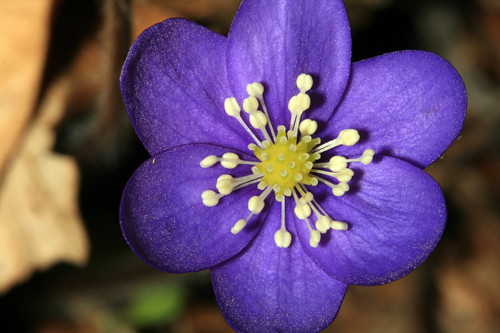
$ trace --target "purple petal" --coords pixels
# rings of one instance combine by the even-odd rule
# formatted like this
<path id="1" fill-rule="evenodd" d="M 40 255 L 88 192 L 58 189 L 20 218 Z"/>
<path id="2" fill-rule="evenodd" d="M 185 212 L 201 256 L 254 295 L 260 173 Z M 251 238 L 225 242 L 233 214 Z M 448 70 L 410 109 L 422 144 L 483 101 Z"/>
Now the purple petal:
<path id="1" fill-rule="evenodd" d="M 397 279 L 407 274 L 425 260 L 436 245 L 444 230 L 446 219 L 446 209 L 443 195 L 437 182 L 424 171 L 406 162 L 385 156 L 381 161 L 354 170 L 360 180 L 351 180 L 351 190 L 341 197 L 334 197 L 323 185 L 319 193 L 319 187 L 312 189 L 320 201 L 320 205 L 329 213 L 331 218 L 348 223 L 349 229 L 345 231 L 331 230 L 323 236 L 319 248 L 310 248 L 309 243 L 309 234 L 304 222 L 295 218 L 300 240 L 305 250 L 320 267 L 333 277 L 350 284 L 367 285 L 383 284 Z"/>
<path id="2" fill-rule="evenodd" d="M 214 289 L 218 303 L 229 325 L 238 332 L 318 332 L 330 324 L 336 316 L 346 291 L 348 285 L 330 277 L 315 265 L 303 251 L 296 237 L 295 227 L 291 224 L 288 229 L 292 236 L 292 243 L 288 249 L 278 248 L 274 240 L 274 234 L 280 227 L 281 203 L 275 201 L 271 210 L 260 232 L 246 249 L 237 256 L 211 270 Z M 291 205 L 287 210 L 287 215 L 292 214 Z"/>
<path id="3" fill-rule="evenodd" d="M 261 82 L 266 90 L 264 96 L 272 117 L 274 126 L 289 124 L 290 114 L 287 107 L 289 99 L 299 91 L 296 85 L 296 79 L 300 73 L 310 73 L 315 81 L 312 92 L 312 108 L 317 112 L 310 112 L 316 120 L 327 121 L 343 94 L 349 75 L 351 51 L 351 40 L 349 24 L 343 3 L 339 0 L 300 0 L 286 1 L 251 0 L 243 1 L 232 24 L 228 39 L 228 50 L 227 67 L 231 88 L 240 104 L 247 96 L 246 85 L 253 82 Z"/>
<path id="4" fill-rule="evenodd" d="M 130 118 L 139 137 L 152 155 L 178 145 L 189 143 L 211 143 L 242 150 L 251 140 L 235 119 L 225 114 L 224 107 L 224 100 L 232 95 L 228 86 L 225 66 L 226 38 L 192 22 L 182 19 L 170 19 L 153 26 L 142 33 L 133 45 L 125 62 L 120 80 L 122 93 Z"/>
<path id="5" fill-rule="evenodd" d="M 335 137 L 342 129 L 351 128 L 359 130 L 362 138 L 360 143 L 352 147 L 339 147 L 336 153 L 361 154 L 364 149 L 371 148 L 378 152 L 405 160 L 422 168 L 427 166 L 439 157 L 455 139 L 461 130 L 465 115 L 467 102 L 465 88 L 461 77 L 449 63 L 435 54 L 421 51 L 403 51 L 383 55 L 352 64 L 351 78 L 343 100 L 330 120 L 322 137 Z"/>
<path id="6" fill-rule="evenodd" d="M 236 236 L 231 233 L 232 226 L 241 218 L 245 218 L 248 214 L 247 204 L 250 197 L 259 193 L 255 185 L 235 191 L 229 195 L 221 198 L 219 204 L 213 207 L 207 207 L 202 202 L 201 194 L 206 190 L 215 190 L 216 180 L 222 174 L 230 174 L 236 177 L 251 174 L 250 166 L 239 166 L 233 170 L 224 169 L 220 163 L 204 170 L 199 164 L 203 158 L 212 154 L 220 156 L 229 150 L 221 147 L 197 144 L 176 147 L 159 154 L 149 159 L 137 170 L 129 181 L 123 193 L 120 216 L 121 226 L 125 237 L 132 248 L 144 261 L 163 271 L 179 273 L 206 269 L 232 257 L 244 248 L 256 234 L 267 213 L 266 209 Z M 245 155 L 239 154 L 241 159 L 246 159 Z"/>

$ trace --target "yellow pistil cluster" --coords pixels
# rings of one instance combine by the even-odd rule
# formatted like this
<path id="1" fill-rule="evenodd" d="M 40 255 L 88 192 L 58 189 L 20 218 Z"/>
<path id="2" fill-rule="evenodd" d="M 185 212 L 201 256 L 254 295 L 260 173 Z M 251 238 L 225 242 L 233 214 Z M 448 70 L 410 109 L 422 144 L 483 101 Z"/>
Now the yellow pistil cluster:
<path id="1" fill-rule="evenodd" d="M 294 188 L 297 184 L 314 185 L 318 183 L 317 179 L 309 176 L 309 174 L 313 166 L 313 162 L 320 158 L 319 154 L 308 154 L 312 149 L 321 142 L 319 138 L 312 139 L 311 136 L 303 136 L 298 144 L 297 137 L 290 131 L 290 137 L 288 137 L 284 126 L 279 126 L 276 143 L 263 142 L 264 149 L 256 147 L 253 152 L 258 159 L 263 161 L 251 169 L 255 173 L 264 174 L 258 186 L 262 189 L 271 185 L 275 193 L 275 197 L 280 202 L 284 200 L 284 196 L 290 197 Z"/>
<path id="2" fill-rule="evenodd" d="M 243 109 L 248 115 L 248 120 L 253 128 L 259 130 L 266 139 L 261 142 L 240 115 L 241 109 L 235 98 L 231 96 L 225 100 L 224 107 L 227 114 L 237 120 L 254 141 L 248 147 L 260 162 L 241 160 L 237 154 L 229 152 L 219 157 L 212 155 L 205 157 L 200 163 L 201 168 L 208 168 L 219 162 L 225 169 L 232 169 L 240 165 L 252 165 L 250 174 L 242 177 L 234 178 L 228 174 L 221 175 L 216 182 L 217 193 L 211 189 L 201 193 L 202 203 L 208 207 L 216 206 L 221 198 L 241 188 L 258 183 L 257 187 L 262 191 L 259 195 L 251 197 L 248 202 L 249 215 L 236 221 L 230 231 L 236 235 L 243 230 L 252 216 L 260 213 L 264 208 L 266 198 L 274 191 L 276 200 L 281 202 L 281 223 L 273 238 L 278 247 L 287 248 L 291 243 L 291 233 L 286 229 L 285 206 L 286 197 L 290 197 L 290 201 L 295 204 L 294 211 L 295 215 L 306 223 L 310 234 L 310 246 L 317 247 L 323 234 L 330 230 L 348 230 L 348 223 L 333 220 L 319 204 L 305 186 L 315 186 L 320 182 L 331 188 L 333 196 L 341 196 L 350 189 L 348 183 L 354 174 L 347 164 L 359 162 L 365 165 L 371 163 L 374 153 L 371 149 L 366 149 L 360 157 L 348 159 L 342 156 L 334 156 L 327 162 L 319 162 L 322 153 L 339 146 L 351 146 L 357 143 L 360 137 L 356 129 L 346 129 L 340 132 L 337 138 L 322 144 L 319 138 L 312 137 L 319 125 L 312 119 L 301 119 L 302 114 L 310 107 L 310 98 L 307 93 L 313 86 L 312 76 L 300 73 L 296 82 L 299 93 L 290 99 L 288 105 L 291 115 L 289 131 L 283 126 L 278 126 L 276 135 L 263 97 L 264 89 L 261 83 L 255 82 L 247 85 L 248 98 L 243 101 Z M 315 218 L 314 229 L 308 220 Z"/>

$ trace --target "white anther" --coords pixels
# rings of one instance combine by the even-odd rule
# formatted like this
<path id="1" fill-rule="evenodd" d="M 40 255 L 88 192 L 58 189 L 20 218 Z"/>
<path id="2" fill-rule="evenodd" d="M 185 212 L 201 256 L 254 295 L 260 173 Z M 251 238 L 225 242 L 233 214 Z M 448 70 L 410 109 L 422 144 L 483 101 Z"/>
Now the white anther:
<path id="1" fill-rule="evenodd" d="M 300 198 L 299 202 L 300 202 L 301 205 L 305 205 L 313 200 L 314 198 L 313 194 L 310 192 L 306 192 L 304 196 Z"/>
<path id="2" fill-rule="evenodd" d="M 296 96 L 292 96 L 289 101 L 288 106 L 289 111 L 293 114 L 295 114 L 299 112 L 299 107 L 297 101 L 297 96 L 295 95 Z"/>
<path id="3" fill-rule="evenodd" d="M 214 155 L 210 155 L 205 158 L 200 162 L 200 166 L 203 168 L 207 168 L 213 166 L 218 160 L 218 158 Z"/>
<path id="4" fill-rule="evenodd" d="M 256 111 L 259 105 L 258 100 L 253 96 L 247 97 L 249 98 L 244 99 L 243 106 L 243 110 L 248 113 L 252 113 L 252 112 Z"/>
<path id="5" fill-rule="evenodd" d="M 341 182 L 346 182 L 350 181 L 354 173 L 351 169 L 345 168 L 341 170 L 336 174 L 335 178 Z"/>
<path id="6" fill-rule="evenodd" d="M 247 93 L 251 96 L 259 96 L 263 95 L 264 89 L 263 85 L 262 84 L 257 82 L 253 82 L 253 83 L 247 85 L 246 88 Z"/>
<path id="7" fill-rule="evenodd" d="M 283 154 L 278 154 L 278 160 L 280 161 L 284 161 L 285 159 L 285 155 Z"/>
<path id="8" fill-rule="evenodd" d="M 332 171 L 335 172 L 337 172 L 347 167 L 347 160 L 345 157 L 341 156 L 334 156 L 330 159 L 328 168 Z"/>
<path id="9" fill-rule="evenodd" d="M 350 189 L 348 184 L 344 182 L 341 182 L 337 185 L 332 187 L 332 193 L 336 196 L 341 196 Z"/>
<path id="10" fill-rule="evenodd" d="M 318 219 L 315 224 L 316 228 L 319 232 L 324 234 L 325 233 L 331 228 L 331 224 L 332 220 L 327 216 L 323 215 L 319 215 Z"/>
<path id="11" fill-rule="evenodd" d="M 262 124 L 262 126 L 266 126 L 267 124 L 267 118 L 263 112 L 261 111 L 256 111 L 255 114 L 251 114 L 249 118 L 251 124 L 254 128 L 259 129 L 260 129 Z M 258 119 L 258 121 L 257 122 L 256 115 Z"/>
<path id="12" fill-rule="evenodd" d="M 288 175 L 288 171 L 284 169 L 280 172 L 280 176 L 284 178 L 285 177 Z"/>
<path id="13" fill-rule="evenodd" d="M 360 137 L 358 131 L 354 129 L 347 129 L 340 132 L 338 138 L 334 139 L 312 149 L 312 152 L 322 153 L 323 152 L 331 149 L 336 147 L 340 145 L 351 146 L 355 144 L 359 141 Z"/>
<path id="14" fill-rule="evenodd" d="M 282 145 L 286 145 L 287 141 L 288 141 L 286 137 L 287 136 L 281 136 L 279 140 Z"/>
<path id="15" fill-rule="evenodd" d="M 363 153 L 361 159 L 360 157 L 360 162 L 364 164 L 365 165 L 369 164 L 372 162 L 374 154 L 375 154 L 374 150 L 370 149 L 366 149 Z"/>
<path id="16" fill-rule="evenodd" d="M 248 209 L 254 214 L 259 214 L 263 209 L 265 205 L 263 200 L 260 200 L 259 196 L 254 196 L 250 198 L 248 202 Z"/>
<path id="17" fill-rule="evenodd" d="M 278 247 L 283 248 L 288 248 L 291 243 L 291 234 L 286 230 L 280 229 L 275 233 L 274 238 L 275 242 Z"/>
<path id="18" fill-rule="evenodd" d="M 227 174 L 222 174 L 224 175 L 219 176 L 217 180 L 217 182 L 228 179 L 230 180 L 234 179 L 231 175 Z"/>
<path id="19" fill-rule="evenodd" d="M 296 82 L 297 86 L 301 92 L 305 92 L 310 90 L 311 89 L 313 84 L 313 80 L 311 76 L 307 74 L 303 73 L 297 77 L 297 78 Z"/>
<path id="20" fill-rule="evenodd" d="M 339 144 L 341 144 L 347 146 L 351 146 L 355 144 L 359 141 L 360 137 L 358 131 L 354 129 L 347 129 L 340 132 L 338 137 L 337 139 Z"/>
<path id="21" fill-rule="evenodd" d="M 336 230 L 347 230 L 348 228 L 348 224 L 344 222 L 338 221 L 332 221 L 331 224 L 331 229 Z"/>
<path id="22" fill-rule="evenodd" d="M 236 222 L 234 226 L 231 228 L 231 232 L 234 234 L 238 234 L 246 225 L 246 221 L 244 219 L 240 219 L 240 220 Z"/>
<path id="23" fill-rule="evenodd" d="M 225 176 L 229 176 L 222 179 L 220 176 L 216 184 L 216 188 L 218 189 L 220 194 L 225 195 L 227 195 L 231 193 L 235 185 L 233 181 L 233 178 L 229 175 L 222 175 Z"/>
<path id="24" fill-rule="evenodd" d="M 310 239 L 310 246 L 314 248 L 318 247 L 319 243 L 321 239 L 321 235 L 319 231 L 317 230 L 311 230 L 310 233 L 311 234 Z"/>
<path id="25" fill-rule="evenodd" d="M 203 192 L 201 196 L 202 196 L 203 204 L 209 207 L 212 207 L 218 204 L 220 196 L 215 192 L 211 190 L 207 190 Z"/>
<path id="26" fill-rule="evenodd" d="M 304 119 L 301 123 L 300 122 L 299 129 L 302 135 L 311 135 L 315 133 L 317 129 L 318 126 L 316 121 L 309 119 Z"/>
<path id="27" fill-rule="evenodd" d="M 296 166 L 296 163 L 292 161 L 290 163 L 289 161 L 288 167 L 292 169 Z"/>
<path id="28" fill-rule="evenodd" d="M 302 112 L 308 109 L 310 106 L 311 101 L 309 95 L 308 95 L 304 93 L 299 93 L 296 97 L 295 101 L 296 105 L 295 107 L 300 111 L 298 112 Z"/>
<path id="29" fill-rule="evenodd" d="M 232 169 L 236 167 L 237 166 L 239 161 L 240 161 L 238 155 L 234 153 L 226 153 L 222 155 L 221 165 L 226 168 L 228 169 Z"/>
<path id="30" fill-rule="evenodd" d="M 270 173 L 274 171 L 274 169 L 273 165 L 269 164 L 266 166 L 266 171 Z"/>
<path id="31" fill-rule="evenodd" d="M 302 220 L 311 215 L 311 207 L 310 209 L 309 205 L 296 205 L 296 208 L 295 206 L 294 211 L 297 217 Z"/>
<path id="32" fill-rule="evenodd" d="M 234 97 L 230 97 L 225 99 L 224 106 L 225 112 L 230 116 L 235 117 L 240 113 L 241 109 L 236 100 Z"/>

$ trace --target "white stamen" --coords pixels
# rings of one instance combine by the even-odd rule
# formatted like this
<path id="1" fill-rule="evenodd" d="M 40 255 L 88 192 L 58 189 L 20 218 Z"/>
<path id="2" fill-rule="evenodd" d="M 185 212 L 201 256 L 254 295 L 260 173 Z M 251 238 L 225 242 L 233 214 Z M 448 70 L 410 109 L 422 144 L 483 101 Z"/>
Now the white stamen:
<path id="1" fill-rule="evenodd" d="M 318 176 L 315 177 L 320 181 L 324 183 L 332 188 L 332 193 L 336 196 L 341 196 L 346 192 L 348 191 L 350 187 L 349 186 L 348 184 L 344 182 L 340 182 L 340 183 L 336 185 Z"/>
<path id="2" fill-rule="evenodd" d="M 297 77 L 297 78 L 296 82 L 297 86 L 302 93 L 304 93 L 308 91 L 312 88 L 313 82 L 313 80 L 311 76 L 307 74 L 303 73 Z"/>
<path id="3" fill-rule="evenodd" d="M 332 172 L 321 170 L 315 169 L 311 169 L 311 172 L 328 175 L 333 177 L 337 179 L 340 182 L 349 182 L 354 174 L 354 173 L 351 169 L 345 168 L 337 172 Z"/>
<path id="4" fill-rule="evenodd" d="M 340 132 L 337 138 L 323 144 L 314 148 L 311 152 L 316 152 L 320 153 L 328 150 L 340 145 L 351 146 L 358 142 L 360 137 L 358 131 L 354 129 L 347 129 Z"/>
<path id="5" fill-rule="evenodd" d="M 338 221 L 332 221 L 331 224 L 331 229 L 336 230 L 347 230 L 348 228 L 348 224 L 344 222 Z"/>
<path id="6" fill-rule="evenodd" d="M 247 222 L 247 221 L 243 219 L 239 219 L 241 220 L 237 221 L 235 225 L 231 228 L 231 232 L 234 234 L 237 234 L 246 226 Z"/>
<path id="7" fill-rule="evenodd" d="M 275 242 L 278 247 L 284 248 L 288 248 L 291 243 L 291 234 L 286 230 L 285 221 L 285 200 L 281 201 L 282 205 L 281 214 L 281 228 L 275 233 L 274 238 Z"/>
<path id="8" fill-rule="evenodd" d="M 239 163 L 239 156 L 234 153 L 226 153 L 222 155 L 221 164 L 222 166 L 226 168 L 231 169 L 235 168 Z"/>
<path id="9" fill-rule="evenodd" d="M 316 220 L 315 226 L 318 231 L 323 234 L 327 232 L 331 227 L 331 219 L 327 216 L 321 215 L 317 215 L 318 217 L 317 222 Z"/>
<path id="10" fill-rule="evenodd" d="M 215 192 L 211 190 L 207 190 L 203 192 L 201 196 L 202 196 L 203 204 L 209 207 L 212 207 L 218 204 L 219 200 L 222 196 L 223 195 L 218 194 Z"/>
<path id="11" fill-rule="evenodd" d="M 231 98 L 226 98 L 224 105 L 225 110 L 228 115 L 231 116 L 235 117 L 242 126 L 257 144 L 258 146 L 262 147 L 260 140 L 259 140 L 246 124 L 241 117 L 240 113 L 241 109 L 238 104 L 235 98 L 233 97 L 229 97 Z"/>
<path id="12" fill-rule="evenodd" d="M 267 119 L 265 115 L 262 111 L 255 111 L 255 113 L 250 115 L 249 119 L 252 126 L 257 129 L 260 129 L 260 126 L 266 126 L 267 124 Z M 258 122 L 257 120 L 256 118 L 258 118 Z"/>
<path id="13" fill-rule="evenodd" d="M 310 246 L 313 247 L 317 247 L 319 243 L 321 236 L 319 232 L 320 231 L 314 230 L 312 229 L 309 222 L 307 218 L 310 214 L 310 209 L 309 205 L 302 206 L 299 202 L 295 189 L 292 192 L 294 197 L 295 203 L 296 201 L 295 213 L 299 219 L 305 220 L 307 226 L 310 233 Z M 304 210 L 309 209 L 309 214 L 308 216 Z M 299 210 L 296 209 L 299 208 Z M 303 218 L 300 217 L 303 216 Z"/>
<path id="14" fill-rule="evenodd" d="M 218 158 L 214 155 L 210 155 L 205 158 L 200 162 L 200 166 L 203 168 L 207 168 L 213 166 L 218 160 Z"/>
<path id="15" fill-rule="evenodd" d="M 308 206 L 310 205 L 300 205 L 300 202 L 299 202 L 294 209 L 294 212 L 298 218 L 303 220 L 305 218 L 310 216 L 312 212 L 310 207 Z"/>
<path id="16" fill-rule="evenodd" d="M 267 108 L 265 102 L 263 98 L 264 89 L 263 85 L 257 82 L 253 82 L 255 83 L 249 84 L 247 86 L 247 92 L 249 95 L 257 98 L 266 116 L 268 121 L 267 122 L 269 125 L 274 142 L 276 139 L 276 135 L 273 128 Z"/>
<path id="17" fill-rule="evenodd" d="M 227 195 L 231 193 L 235 190 L 249 185 L 255 183 L 259 182 L 264 175 L 260 173 L 255 174 L 244 176 L 245 177 L 234 178 L 228 174 L 222 175 L 218 178 L 216 185 L 217 188 L 222 195 Z"/>
<path id="18" fill-rule="evenodd" d="M 240 114 L 241 109 L 238 104 L 235 98 L 233 97 L 229 97 L 231 98 L 226 98 L 224 102 L 224 107 L 225 111 L 229 116 L 236 117 Z"/>
<path id="19" fill-rule="evenodd" d="M 310 246 L 314 248 L 318 247 L 319 243 L 321 239 L 321 235 L 319 231 L 317 230 L 312 230 L 311 228 L 310 233 Z"/>
<path id="20" fill-rule="evenodd" d="M 334 172 L 338 172 L 347 167 L 347 163 L 352 162 L 360 162 L 366 165 L 371 163 L 373 159 L 374 154 L 375 154 L 374 150 L 370 149 L 366 149 L 360 157 L 352 159 L 348 159 L 342 156 L 333 156 L 328 163 L 315 163 L 316 167 L 324 168 L 328 168 Z"/>
<path id="21" fill-rule="evenodd" d="M 254 214 L 258 214 L 261 212 L 265 205 L 264 200 L 269 194 L 271 192 L 272 188 L 271 186 L 268 186 L 263 193 L 262 193 L 258 196 L 252 196 L 248 202 L 248 209 Z"/>
<path id="22" fill-rule="evenodd" d="M 248 113 L 252 116 L 250 120 L 252 124 L 257 126 L 253 126 L 259 129 L 263 134 L 265 136 L 266 140 L 271 141 L 271 138 L 268 133 L 265 127 L 266 123 L 265 125 L 261 120 L 261 116 L 259 114 L 260 111 L 257 110 L 259 103 L 255 96 L 251 96 L 247 98 L 246 98 L 243 103 L 243 110 Z M 262 113 L 263 114 L 265 119 L 267 124 L 267 119 L 265 115 Z"/>
<path id="23" fill-rule="evenodd" d="M 299 129 L 302 135 L 311 135 L 315 133 L 317 129 L 318 126 L 316 121 L 309 119 L 304 119 L 301 123 L 300 122 Z"/>

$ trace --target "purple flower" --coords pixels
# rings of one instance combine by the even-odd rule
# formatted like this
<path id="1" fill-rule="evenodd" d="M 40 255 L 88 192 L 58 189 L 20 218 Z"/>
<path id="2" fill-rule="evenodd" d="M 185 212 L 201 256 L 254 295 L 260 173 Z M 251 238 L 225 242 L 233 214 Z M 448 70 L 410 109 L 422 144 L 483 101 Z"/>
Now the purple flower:
<path id="1" fill-rule="evenodd" d="M 462 79 L 450 64 L 436 55 L 421 51 L 394 52 L 352 64 L 350 29 L 343 3 L 339 0 L 243 0 L 227 38 L 184 19 L 171 19 L 147 29 L 133 45 L 123 68 L 121 88 L 130 118 L 138 135 L 152 156 L 131 177 L 123 194 L 120 220 L 125 237 L 134 251 L 147 263 L 165 272 L 184 273 L 210 268 L 217 301 L 228 323 L 238 332 L 313 332 L 322 330 L 335 318 L 349 284 L 376 285 L 390 282 L 407 274 L 425 260 L 441 237 L 446 221 L 445 201 L 439 186 L 423 169 L 439 157 L 460 132 L 465 115 L 466 95 Z"/>

